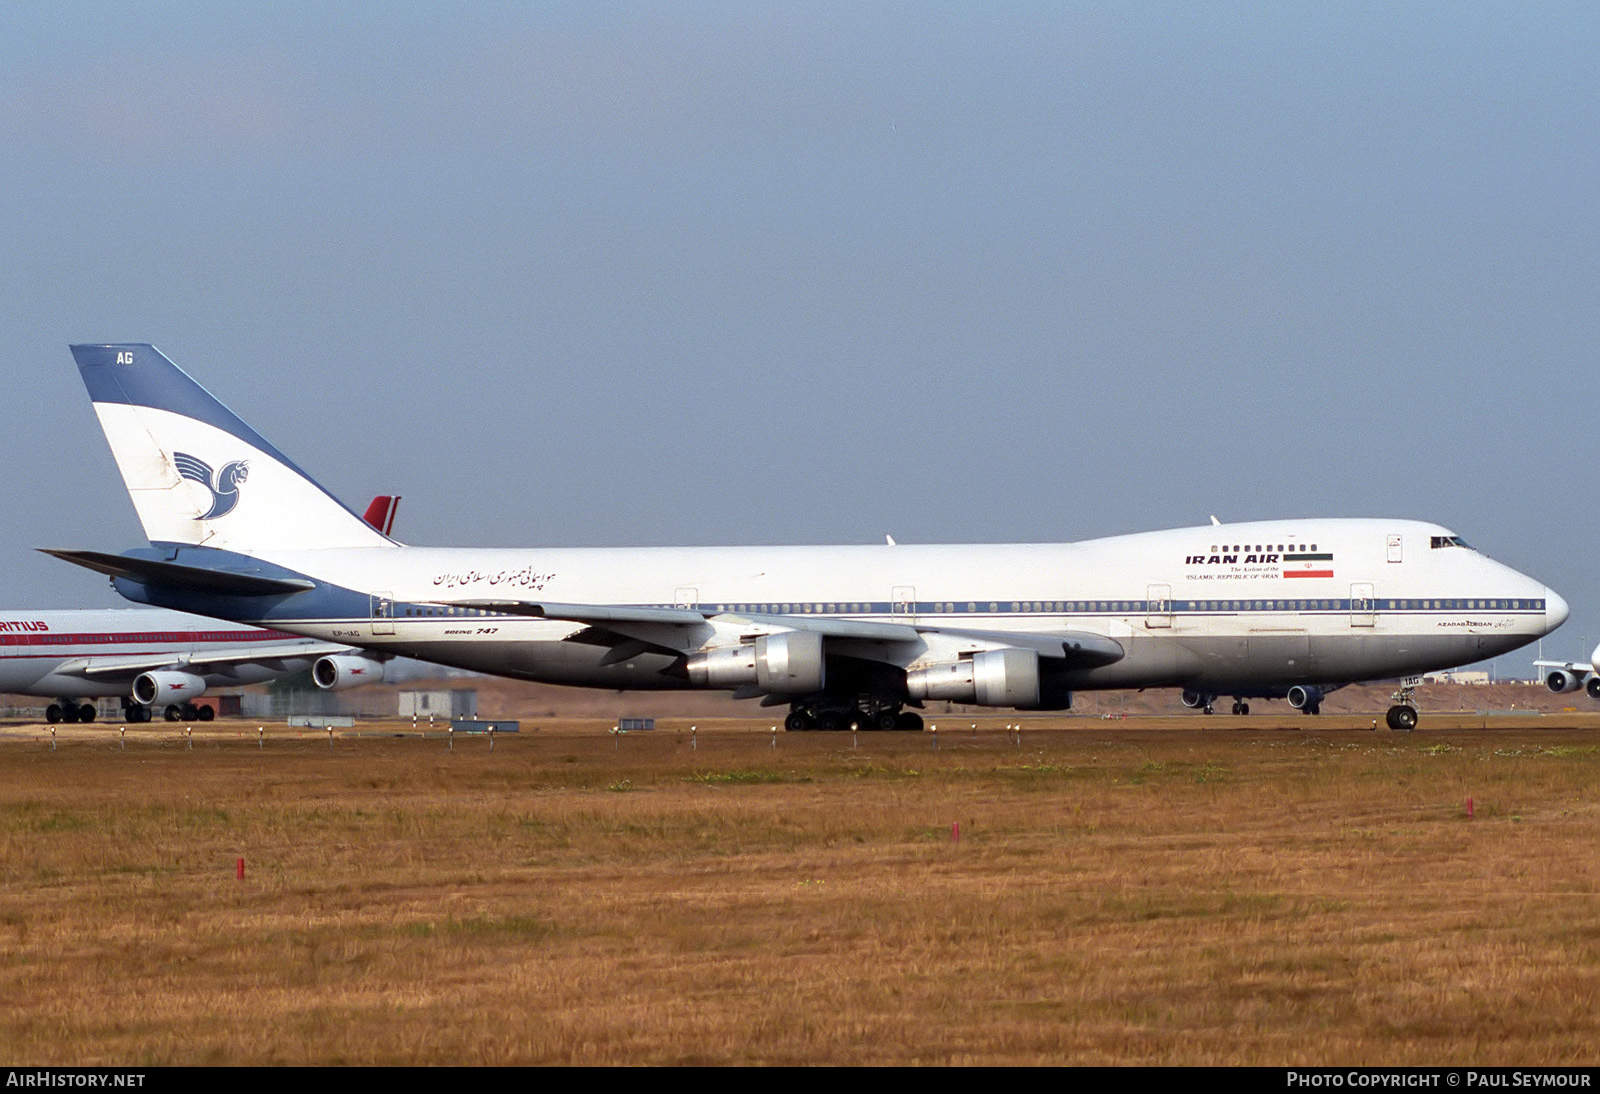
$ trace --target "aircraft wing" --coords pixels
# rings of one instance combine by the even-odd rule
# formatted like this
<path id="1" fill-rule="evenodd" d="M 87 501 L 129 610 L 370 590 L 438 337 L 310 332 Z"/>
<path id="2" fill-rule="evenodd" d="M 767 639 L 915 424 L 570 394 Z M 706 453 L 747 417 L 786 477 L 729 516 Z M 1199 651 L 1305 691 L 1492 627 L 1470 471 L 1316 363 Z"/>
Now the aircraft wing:
<path id="1" fill-rule="evenodd" d="M 1582 674 L 1595 672 L 1592 662 L 1583 662 L 1540 660 L 1535 660 L 1534 665 L 1541 668 L 1554 668 Z"/>
<path id="2" fill-rule="evenodd" d="M 65 662 L 57 669 L 56 673 L 91 678 L 126 676 L 130 679 L 144 672 L 165 669 L 195 669 L 206 672 L 232 665 L 278 662 L 300 658 L 314 658 L 333 653 L 350 652 L 350 647 L 329 643 L 301 641 L 270 644 L 195 653 L 86 657 Z"/>
<path id="3" fill-rule="evenodd" d="M 804 631 L 822 634 L 831 648 L 844 655 L 900 663 L 905 647 L 924 647 L 934 638 L 973 650 L 1009 647 L 1034 650 L 1043 658 L 1059 659 L 1084 668 L 1114 663 L 1125 655 L 1121 644 L 1106 636 L 1084 631 L 1027 632 L 989 631 L 801 615 L 722 613 L 690 608 L 652 608 L 512 600 L 464 600 L 439 603 L 495 612 L 582 623 L 591 627 L 579 640 L 604 645 L 620 645 L 625 641 L 677 653 L 694 652 L 718 637 L 751 637 L 788 631 Z"/>

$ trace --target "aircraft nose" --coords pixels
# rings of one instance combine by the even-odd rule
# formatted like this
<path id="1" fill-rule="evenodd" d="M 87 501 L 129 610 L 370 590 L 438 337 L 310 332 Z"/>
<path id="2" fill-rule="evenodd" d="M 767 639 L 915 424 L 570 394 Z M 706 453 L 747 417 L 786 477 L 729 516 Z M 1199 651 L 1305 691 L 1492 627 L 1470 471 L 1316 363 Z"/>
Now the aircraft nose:
<path id="1" fill-rule="evenodd" d="M 1560 626 L 1566 621 L 1569 615 L 1569 607 L 1565 599 L 1548 587 L 1544 589 L 1545 608 L 1545 620 L 1546 634 Z"/>

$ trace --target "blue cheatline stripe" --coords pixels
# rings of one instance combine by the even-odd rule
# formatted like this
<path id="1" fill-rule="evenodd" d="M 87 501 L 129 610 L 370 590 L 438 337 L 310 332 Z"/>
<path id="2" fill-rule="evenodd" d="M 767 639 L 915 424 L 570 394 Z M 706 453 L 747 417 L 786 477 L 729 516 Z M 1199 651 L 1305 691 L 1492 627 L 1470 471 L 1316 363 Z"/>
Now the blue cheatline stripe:
<path id="1" fill-rule="evenodd" d="M 1146 600 L 870 602 L 850 601 L 699 602 L 690 610 L 752 615 L 829 616 L 959 615 L 977 616 L 1170 614 L 1215 615 L 1282 613 L 1297 614 L 1367 612 L 1422 614 L 1457 614 L 1467 611 L 1537 614 L 1545 612 L 1544 599 L 1378 599 L 1358 604 L 1349 599 L 1245 600 L 1174 601 L 1165 606 Z M 392 604 L 393 619 L 473 617 L 522 618 L 485 610 L 442 606 L 436 603 L 397 601 Z M 607 606 L 626 608 L 672 609 L 680 605 L 659 602 L 655 603 Z"/>

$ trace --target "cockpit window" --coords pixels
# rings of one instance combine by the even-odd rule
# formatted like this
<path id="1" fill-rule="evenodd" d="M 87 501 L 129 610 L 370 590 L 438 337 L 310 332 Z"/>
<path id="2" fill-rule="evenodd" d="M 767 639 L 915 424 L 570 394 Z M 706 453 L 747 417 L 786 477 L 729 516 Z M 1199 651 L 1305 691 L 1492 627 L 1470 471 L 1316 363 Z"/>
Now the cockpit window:
<path id="1" fill-rule="evenodd" d="M 1431 547 L 1435 549 L 1453 547 L 1465 548 L 1471 550 L 1470 546 L 1460 536 L 1431 536 Z"/>

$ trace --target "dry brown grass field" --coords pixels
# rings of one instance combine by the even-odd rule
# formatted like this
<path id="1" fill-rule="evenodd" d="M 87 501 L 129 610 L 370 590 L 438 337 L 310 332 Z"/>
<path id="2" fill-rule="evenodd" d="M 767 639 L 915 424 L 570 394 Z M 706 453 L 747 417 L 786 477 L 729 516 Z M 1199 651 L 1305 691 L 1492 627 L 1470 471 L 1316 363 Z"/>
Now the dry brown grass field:
<path id="1" fill-rule="evenodd" d="M 401 736 L 304 733 L 217 722 L 187 743 L 172 726 L 90 729 L 0 728 L 0 1055 L 11 1064 L 827 1063 L 832 1064 L 1594 1064 L 1600 1055 L 1600 715 L 1427 718 L 1415 734 L 1368 731 L 1366 716 L 1304 718 L 1030 719 L 1018 742 L 995 717 L 942 724 L 935 734 L 770 734 L 764 722 L 687 723 L 616 737 L 595 723 L 544 721 L 497 739 Z"/>

